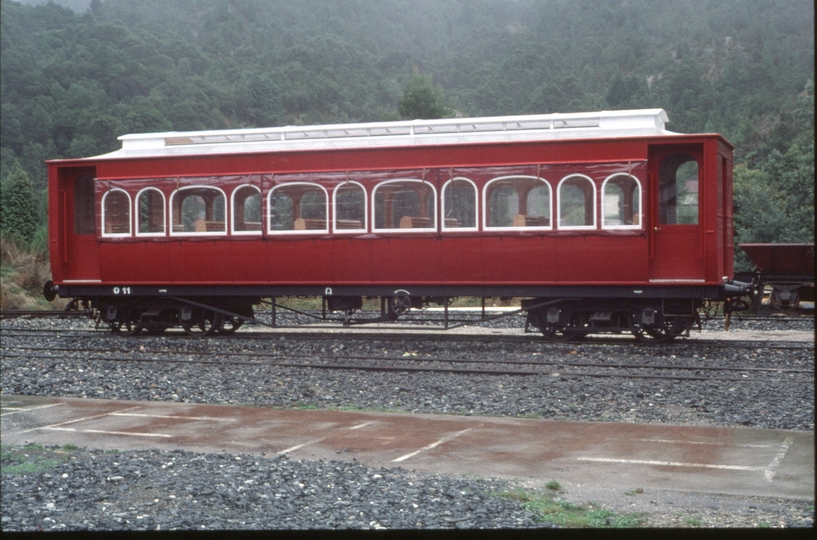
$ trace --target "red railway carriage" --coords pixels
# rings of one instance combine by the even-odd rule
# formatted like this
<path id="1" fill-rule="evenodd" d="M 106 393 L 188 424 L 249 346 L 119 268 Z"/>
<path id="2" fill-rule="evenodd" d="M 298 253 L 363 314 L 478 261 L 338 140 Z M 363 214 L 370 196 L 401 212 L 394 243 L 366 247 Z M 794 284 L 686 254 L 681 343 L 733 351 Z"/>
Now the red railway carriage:
<path id="1" fill-rule="evenodd" d="M 627 111 L 154 134 L 122 136 L 122 150 L 92 158 L 48 161 L 51 263 L 54 282 L 45 292 L 83 301 L 114 329 L 162 328 L 181 324 L 188 332 L 236 329 L 261 299 L 294 295 L 323 296 L 331 310 L 356 311 L 365 297 L 382 297 L 384 318 L 395 318 L 411 307 L 459 296 L 521 296 L 530 322 L 552 339 L 566 339 L 600 331 L 631 331 L 643 340 L 664 340 L 689 330 L 703 301 L 741 295 L 748 287 L 732 282 L 732 146 L 717 134 L 683 135 L 665 131 L 666 113 L 656 109 Z"/>

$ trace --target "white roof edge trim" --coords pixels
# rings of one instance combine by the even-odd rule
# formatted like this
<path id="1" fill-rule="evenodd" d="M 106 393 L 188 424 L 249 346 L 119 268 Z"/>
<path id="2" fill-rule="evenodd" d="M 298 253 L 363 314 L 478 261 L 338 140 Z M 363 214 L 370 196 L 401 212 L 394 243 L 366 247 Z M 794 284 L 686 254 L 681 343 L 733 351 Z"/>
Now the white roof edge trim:
<path id="1" fill-rule="evenodd" d="M 338 124 L 244 129 L 130 134 L 118 137 L 122 142 L 122 149 L 99 157 L 111 158 L 124 157 L 262 152 L 276 150 L 288 150 L 401 146 L 415 146 L 477 142 L 543 140 L 600 137 L 618 137 L 669 134 L 663 127 L 669 120 L 664 109 L 640 109 L 631 110 L 467 118 Z"/>

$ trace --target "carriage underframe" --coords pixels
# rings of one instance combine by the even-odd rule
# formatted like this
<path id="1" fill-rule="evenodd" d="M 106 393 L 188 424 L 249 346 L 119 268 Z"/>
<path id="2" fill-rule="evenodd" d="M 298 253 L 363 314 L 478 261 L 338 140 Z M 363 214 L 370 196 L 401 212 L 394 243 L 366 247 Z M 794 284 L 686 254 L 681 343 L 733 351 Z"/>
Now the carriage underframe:
<path id="1" fill-rule="evenodd" d="M 337 323 L 346 326 L 395 321 L 412 311 L 431 305 L 442 306 L 442 318 L 412 318 L 412 322 L 435 323 L 444 330 L 526 312 L 526 328 L 532 327 L 540 331 L 547 340 L 558 341 L 580 339 L 589 334 L 611 334 L 632 333 L 639 341 L 660 343 L 670 341 L 700 324 L 699 311 L 708 299 L 726 300 L 726 311 L 741 309 L 746 305 L 739 298 L 751 285 L 741 283 L 718 286 L 635 287 L 629 286 L 565 286 L 525 287 L 503 286 L 429 286 L 409 287 L 387 286 L 364 287 L 350 286 L 216 286 L 212 287 L 172 286 L 159 288 L 151 286 L 116 287 L 117 294 L 111 294 L 112 287 L 84 286 L 51 286 L 54 293 L 75 298 L 70 307 L 88 309 L 99 325 L 107 325 L 112 331 L 131 335 L 143 332 L 160 333 L 169 328 L 180 327 L 190 335 L 232 334 L 246 322 L 279 328 L 277 310 L 285 309 L 319 321 Z M 452 317 L 449 307 L 454 298 L 479 297 L 482 306 L 480 317 L 464 320 Z M 321 299 L 321 310 L 318 314 L 298 311 L 275 301 L 286 297 L 312 297 Z M 486 298 L 522 298 L 520 309 L 498 315 L 487 315 Z M 366 298 L 379 299 L 380 311 L 363 311 L 363 305 Z M 256 309 L 266 305 L 270 309 L 263 319 L 256 317 Z"/>

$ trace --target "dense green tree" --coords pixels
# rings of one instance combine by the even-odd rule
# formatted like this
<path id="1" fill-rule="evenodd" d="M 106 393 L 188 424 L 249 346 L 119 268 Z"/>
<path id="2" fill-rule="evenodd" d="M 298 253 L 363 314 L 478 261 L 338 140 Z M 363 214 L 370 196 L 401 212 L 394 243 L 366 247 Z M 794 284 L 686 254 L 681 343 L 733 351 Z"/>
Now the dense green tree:
<path id="1" fill-rule="evenodd" d="M 38 204 L 31 181 L 19 163 L 15 163 L 8 176 L 2 183 L 1 203 L 0 228 L 3 232 L 27 243 L 31 242 L 33 238 L 38 225 Z"/>
<path id="2" fill-rule="evenodd" d="M 414 72 L 413 76 L 406 83 L 403 95 L 398 104 L 398 111 L 401 117 L 408 119 L 434 119 L 448 117 L 452 111 L 445 105 L 445 97 L 441 87 L 433 83 L 430 76 Z"/>

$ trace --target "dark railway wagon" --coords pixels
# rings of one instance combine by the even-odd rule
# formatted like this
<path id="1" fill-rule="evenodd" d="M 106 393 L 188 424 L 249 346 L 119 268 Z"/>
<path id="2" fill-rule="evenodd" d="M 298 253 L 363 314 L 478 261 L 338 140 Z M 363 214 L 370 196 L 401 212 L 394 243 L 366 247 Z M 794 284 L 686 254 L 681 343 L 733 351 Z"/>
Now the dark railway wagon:
<path id="1" fill-rule="evenodd" d="M 705 300 L 726 300 L 747 292 L 746 284 L 733 282 L 732 147 L 720 134 L 683 135 L 666 131 L 663 109 L 627 111 L 125 135 L 120 150 L 92 158 L 48 161 L 51 263 L 54 281 L 45 294 L 72 298 L 96 310 L 112 329 L 160 329 L 178 324 L 190 332 L 232 331 L 253 314 L 253 306 L 263 299 L 296 295 L 323 297 L 330 310 L 356 311 L 365 297 L 381 297 L 383 318 L 397 318 L 408 309 L 454 297 L 521 297 L 530 322 L 551 339 L 567 339 L 595 332 L 632 332 L 642 340 L 665 340 L 688 330 Z"/>
<path id="2" fill-rule="evenodd" d="M 814 243 L 783 243 L 777 244 L 745 243 L 739 245 L 755 265 L 754 271 L 749 274 L 741 274 L 738 278 L 756 283 L 756 292 L 753 297 L 756 310 L 761 311 L 765 290 L 769 288 L 769 306 L 777 310 L 791 312 L 799 309 L 801 300 L 814 302 Z"/>

